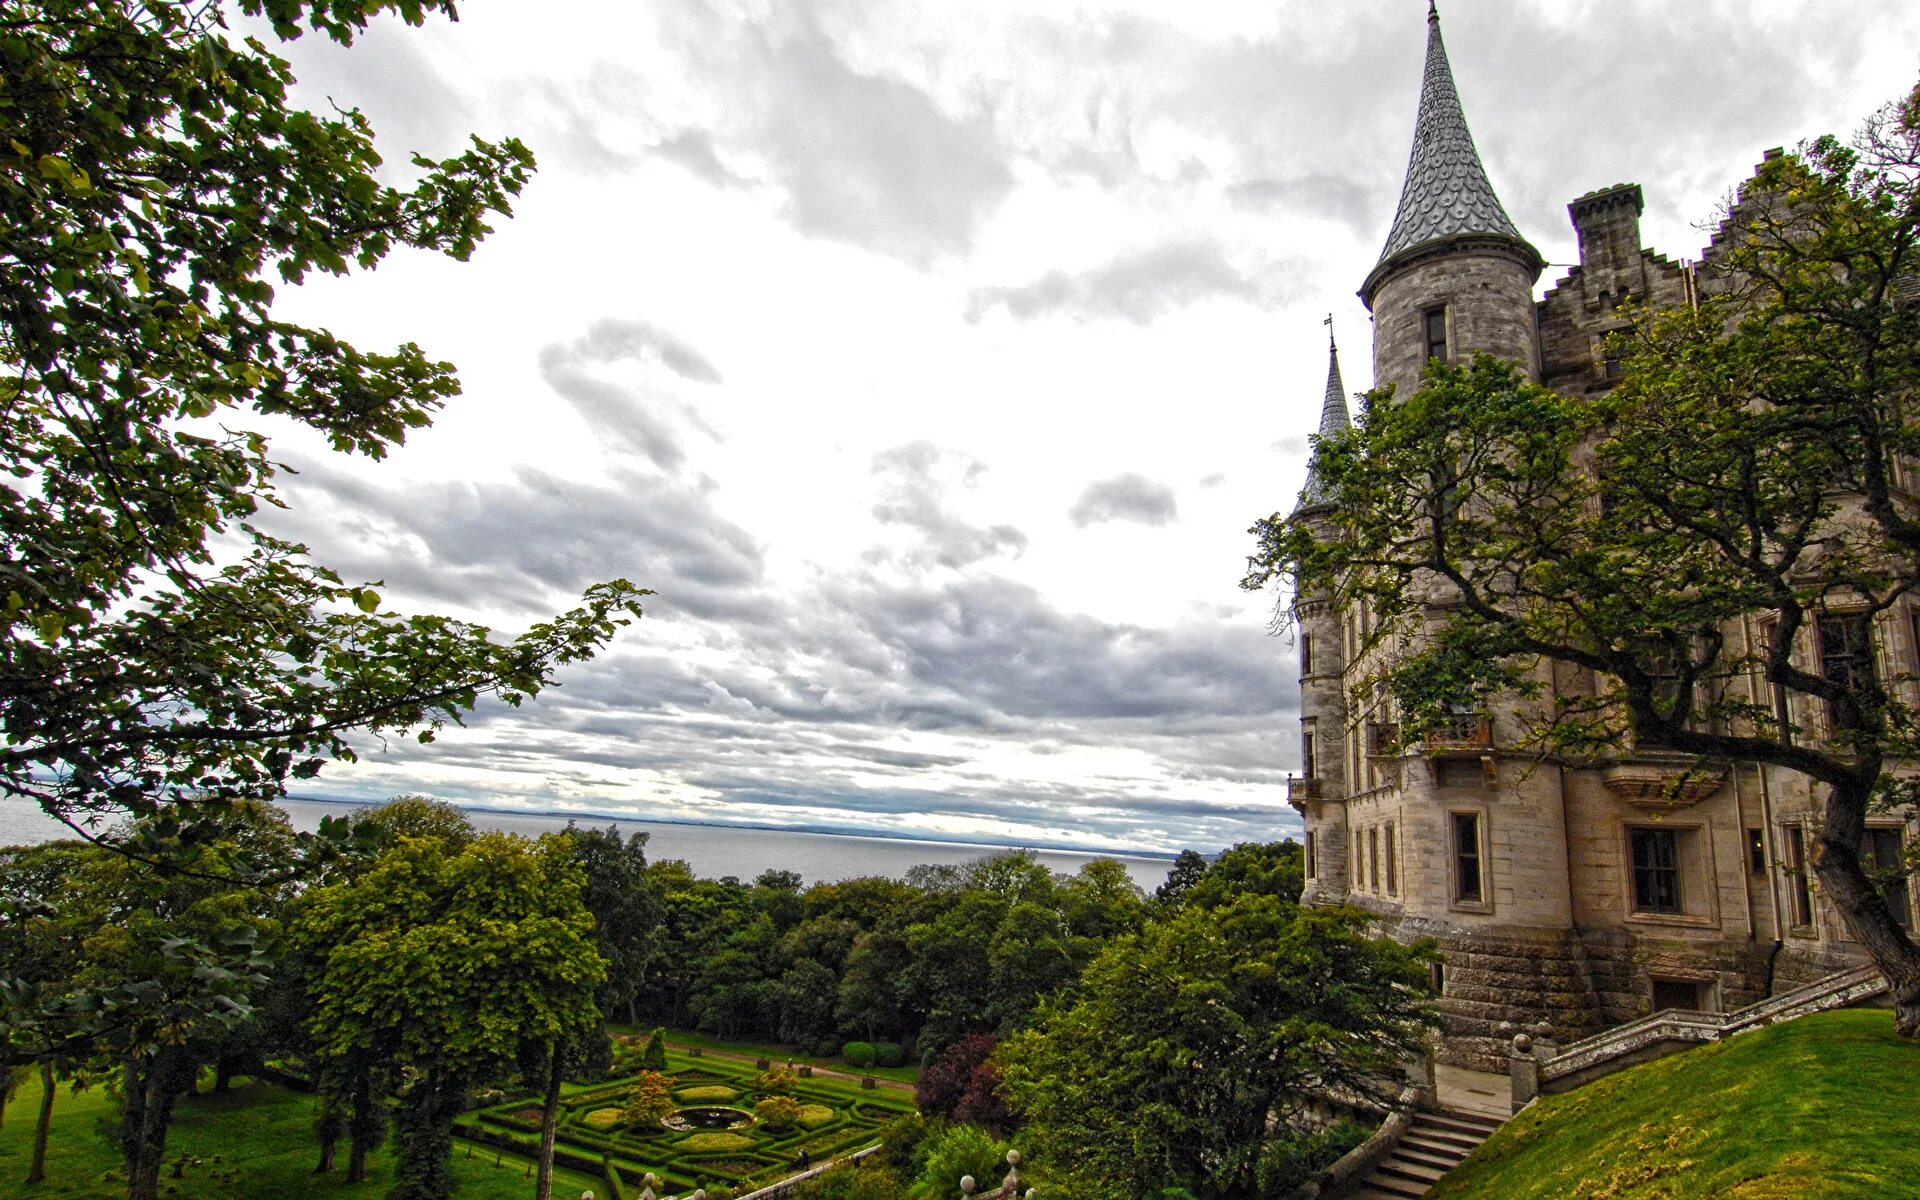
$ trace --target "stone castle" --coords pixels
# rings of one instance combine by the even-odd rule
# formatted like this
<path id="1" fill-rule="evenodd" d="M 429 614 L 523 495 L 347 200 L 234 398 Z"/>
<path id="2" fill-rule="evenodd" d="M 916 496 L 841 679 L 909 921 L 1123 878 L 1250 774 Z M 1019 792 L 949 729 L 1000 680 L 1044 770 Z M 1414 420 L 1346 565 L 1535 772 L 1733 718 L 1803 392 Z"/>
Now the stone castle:
<path id="1" fill-rule="evenodd" d="M 1588 770 L 1553 768 L 1512 750 L 1526 722 L 1517 702 L 1462 716 L 1405 750 L 1387 702 L 1355 688 L 1380 667 L 1366 609 L 1306 594 L 1295 599 L 1302 692 L 1302 773 L 1288 789 L 1305 822 L 1307 903 L 1357 905 L 1397 938 L 1433 937 L 1445 956 L 1435 969 L 1445 1030 L 1442 1060 L 1500 1069 L 1512 1030 L 1545 1022 L 1562 1042 L 1669 1007 L 1726 1012 L 1865 958 L 1810 880 L 1818 803 L 1805 777 L 1752 763 L 1733 763 L 1721 778 L 1673 784 L 1678 768 L 1654 752 Z M 1627 324 L 1622 302 L 1664 307 L 1693 303 L 1704 274 L 1639 246 L 1640 187 L 1626 183 L 1585 194 L 1569 204 L 1581 261 L 1537 300 L 1532 291 L 1546 264 L 1504 212 L 1475 150 L 1447 60 L 1437 15 L 1432 13 L 1412 155 L 1389 236 L 1359 295 L 1373 313 L 1373 380 L 1410 393 L 1431 357 L 1461 362 L 1482 351 L 1519 363 L 1532 379 L 1567 395 L 1606 391 L 1620 372 L 1603 339 Z M 1891 616 L 1870 628 L 1819 629 L 1808 655 L 1872 654 L 1908 673 L 1920 663 L 1920 621 Z M 1895 862 L 1905 833 L 1898 814 L 1875 820 L 1864 851 L 1869 862 Z M 1320 433 L 1346 429 L 1350 417 L 1335 351 L 1328 375 Z M 1311 471 L 1295 519 L 1310 522 L 1328 509 Z M 1793 720 L 1817 729 L 1824 715 L 1809 708 Z M 1911 929 L 1914 895 L 1896 898 Z M 1765 630 L 1732 631 L 1750 643 Z"/>

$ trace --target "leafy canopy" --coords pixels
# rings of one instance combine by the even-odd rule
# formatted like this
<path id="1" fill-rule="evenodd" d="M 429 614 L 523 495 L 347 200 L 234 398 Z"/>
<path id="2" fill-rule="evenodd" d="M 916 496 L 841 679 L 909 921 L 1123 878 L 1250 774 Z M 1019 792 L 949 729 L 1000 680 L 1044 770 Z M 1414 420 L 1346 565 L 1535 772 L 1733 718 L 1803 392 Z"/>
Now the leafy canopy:
<path id="1" fill-rule="evenodd" d="M 331 758 L 352 758 L 349 732 L 417 729 L 422 740 L 489 694 L 514 705 L 549 684 L 557 667 L 589 656 L 637 611 L 641 590 L 620 579 L 589 589 L 582 606 L 508 641 L 471 622 L 386 611 L 373 585 L 348 581 L 252 523 L 277 500 L 265 427 L 292 422 L 317 432 L 337 451 L 379 459 L 460 390 L 451 367 L 410 344 L 373 352 L 274 315 L 275 287 L 371 267 L 402 245 L 467 258 L 531 176 L 533 157 L 518 140 L 482 141 L 443 161 L 415 157 L 413 184 L 383 184 L 369 124 L 357 110 L 316 114 L 289 105 L 290 66 L 258 39 L 230 34 L 220 6 L 171 0 L 24 0 L 0 24 L 0 488 L 0 692 L 6 703 L 0 794 L 28 798 L 69 821 L 116 809 L 147 813 L 169 800 L 275 795 Z M 391 10 L 416 25 L 430 12 L 453 13 L 452 0 L 240 0 L 239 11 L 268 19 L 281 39 L 312 29 L 348 45 L 374 15 Z"/>

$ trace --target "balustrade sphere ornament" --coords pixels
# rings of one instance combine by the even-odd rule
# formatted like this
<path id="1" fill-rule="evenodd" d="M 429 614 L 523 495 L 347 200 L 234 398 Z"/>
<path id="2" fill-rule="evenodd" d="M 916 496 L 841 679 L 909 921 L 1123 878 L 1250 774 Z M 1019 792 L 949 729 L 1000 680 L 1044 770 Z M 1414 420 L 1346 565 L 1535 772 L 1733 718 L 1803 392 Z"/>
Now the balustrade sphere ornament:
<path id="1" fill-rule="evenodd" d="M 960 1187 L 963 1195 L 971 1196 L 976 1187 L 976 1182 L 973 1176 L 969 1175 L 964 1175 L 960 1181 Z"/>
<path id="2" fill-rule="evenodd" d="M 1006 1159 L 1010 1167 L 1017 1167 L 1021 1160 L 1021 1156 L 1017 1149 L 1011 1149 L 1007 1152 Z"/>
<path id="3" fill-rule="evenodd" d="M 1512 1040 L 1512 1044 L 1515 1051 L 1523 1054 L 1529 1052 L 1533 1045 L 1533 1039 L 1524 1033 L 1515 1035 Z"/>
<path id="4" fill-rule="evenodd" d="M 1552 1025 L 1548 1022 L 1543 1020 L 1533 1025 L 1531 1031 L 1536 1040 L 1547 1040 L 1551 1038 L 1553 1031 Z"/>

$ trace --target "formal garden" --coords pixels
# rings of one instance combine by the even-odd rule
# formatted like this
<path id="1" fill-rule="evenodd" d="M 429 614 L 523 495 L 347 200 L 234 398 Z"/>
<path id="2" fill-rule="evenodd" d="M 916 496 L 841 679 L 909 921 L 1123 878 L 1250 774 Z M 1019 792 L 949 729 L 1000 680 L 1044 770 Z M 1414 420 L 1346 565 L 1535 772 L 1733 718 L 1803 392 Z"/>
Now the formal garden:
<path id="1" fill-rule="evenodd" d="M 679 1194 L 698 1188 L 742 1194 L 873 1143 L 888 1123 L 915 1110 L 912 1093 L 812 1074 L 811 1069 L 725 1060 L 696 1053 L 661 1055 L 651 1070 L 637 1057 L 626 1064 L 634 1069 L 604 1083 L 566 1089 L 561 1099 L 556 1135 L 555 1164 L 605 1180 L 607 1195 L 618 1198 L 637 1194 L 647 1173 L 657 1176 L 665 1192 Z M 468 1112 L 454 1126 L 457 1137 L 529 1159 L 537 1153 L 542 1114 L 540 1095 L 487 1096 L 485 1106 Z"/>

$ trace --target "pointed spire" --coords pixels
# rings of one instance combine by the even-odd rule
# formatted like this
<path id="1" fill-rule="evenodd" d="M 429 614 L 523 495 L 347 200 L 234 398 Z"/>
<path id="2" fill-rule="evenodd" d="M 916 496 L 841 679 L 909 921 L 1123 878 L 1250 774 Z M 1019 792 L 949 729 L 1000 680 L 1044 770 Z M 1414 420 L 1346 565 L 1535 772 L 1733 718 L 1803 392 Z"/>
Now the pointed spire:
<path id="1" fill-rule="evenodd" d="M 1428 42 L 1415 134 L 1396 215 L 1379 260 L 1359 293 L 1370 304 L 1373 290 L 1388 270 L 1410 253 L 1442 239 L 1473 235 L 1509 238 L 1538 261 L 1539 255 L 1521 236 L 1495 194 L 1474 145 L 1454 83 L 1441 32 L 1437 11 L 1430 0 Z"/>
<path id="2" fill-rule="evenodd" d="M 1329 366 L 1326 388 L 1318 431 L 1319 438 L 1324 439 L 1350 429 L 1351 424 L 1332 326 L 1332 316 L 1328 315 L 1324 323 L 1329 327 Z M 1317 448 L 1310 459 L 1308 473 L 1296 511 L 1313 507 L 1324 502 L 1326 498 L 1317 470 Z"/>

